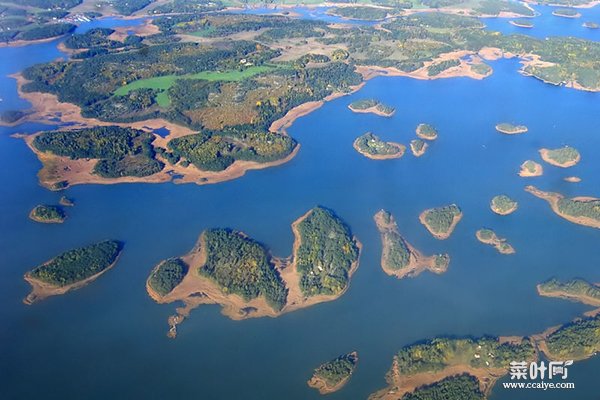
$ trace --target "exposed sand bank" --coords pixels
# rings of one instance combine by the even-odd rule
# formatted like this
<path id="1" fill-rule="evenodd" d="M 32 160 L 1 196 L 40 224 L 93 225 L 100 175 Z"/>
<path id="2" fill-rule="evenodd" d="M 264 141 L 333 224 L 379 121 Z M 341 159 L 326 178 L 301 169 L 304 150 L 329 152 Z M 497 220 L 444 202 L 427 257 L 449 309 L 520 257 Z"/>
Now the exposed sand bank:
<path id="1" fill-rule="evenodd" d="M 543 168 L 541 164 L 531 161 L 534 167 L 534 171 L 530 171 L 530 170 L 526 168 L 527 162 L 527 161 L 521 165 L 519 173 L 519 176 L 524 177 L 533 177 L 542 176 L 543 174 Z"/>

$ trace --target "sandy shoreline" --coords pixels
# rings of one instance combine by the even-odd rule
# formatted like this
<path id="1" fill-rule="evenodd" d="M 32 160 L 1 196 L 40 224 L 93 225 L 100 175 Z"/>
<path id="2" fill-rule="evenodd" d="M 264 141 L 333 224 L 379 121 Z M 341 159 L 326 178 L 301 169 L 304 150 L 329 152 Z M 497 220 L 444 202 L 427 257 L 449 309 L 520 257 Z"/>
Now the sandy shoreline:
<path id="1" fill-rule="evenodd" d="M 333 301 L 341 296 L 348 290 L 352 276 L 358 267 L 362 245 L 357 238 L 352 237 L 359 250 L 358 258 L 352 265 L 348 274 L 348 285 L 337 295 L 320 295 L 305 297 L 300 288 L 300 278 L 297 272 L 295 259 L 300 244 L 300 236 L 297 226 L 313 212 L 313 208 L 292 223 L 292 230 L 295 236 L 292 255 L 286 258 L 282 258 L 271 256 L 272 262 L 288 291 L 287 302 L 281 310 L 277 311 L 267 304 L 263 295 L 247 301 L 240 296 L 235 294 L 225 294 L 219 286 L 209 278 L 202 276 L 197 272 L 206 262 L 206 254 L 204 242 L 204 233 L 202 233 L 192 251 L 181 258 L 189 267 L 188 271 L 181 283 L 168 294 L 161 296 L 157 293 L 146 283 L 149 296 L 159 303 L 163 304 L 181 301 L 185 306 L 176 308 L 176 314 L 168 318 L 170 327 L 168 336 L 172 338 L 176 337 L 177 331 L 177 325 L 187 318 L 193 309 L 203 304 L 219 304 L 222 308 L 222 314 L 234 320 L 241 320 L 249 318 L 270 317 L 276 317 L 288 312 L 307 307 L 324 302 Z"/>

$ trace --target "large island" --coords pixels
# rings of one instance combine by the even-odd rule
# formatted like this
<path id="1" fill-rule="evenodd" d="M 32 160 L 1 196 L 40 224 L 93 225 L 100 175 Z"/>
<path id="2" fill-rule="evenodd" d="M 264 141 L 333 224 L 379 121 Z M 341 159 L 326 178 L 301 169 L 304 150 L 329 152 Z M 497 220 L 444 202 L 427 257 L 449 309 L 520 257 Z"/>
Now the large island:
<path id="1" fill-rule="evenodd" d="M 159 303 L 183 302 L 185 307 L 177 309 L 177 314 L 169 318 L 169 337 L 176 336 L 176 326 L 186 318 L 192 309 L 202 304 L 221 304 L 224 314 L 233 319 L 241 319 L 266 316 L 275 317 L 284 313 L 323 302 L 335 300 L 347 290 L 352 275 L 358 266 L 360 244 L 340 218 L 328 209 L 316 207 L 295 221 L 292 226 L 295 238 L 292 255 L 286 258 L 273 257 L 265 247 L 241 232 L 225 229 L 209 229 L 202 233 L 194 249 L 186 255 L 159 263 L 152 272 L 147 282 L 147 289 L 150 296 Z"/>

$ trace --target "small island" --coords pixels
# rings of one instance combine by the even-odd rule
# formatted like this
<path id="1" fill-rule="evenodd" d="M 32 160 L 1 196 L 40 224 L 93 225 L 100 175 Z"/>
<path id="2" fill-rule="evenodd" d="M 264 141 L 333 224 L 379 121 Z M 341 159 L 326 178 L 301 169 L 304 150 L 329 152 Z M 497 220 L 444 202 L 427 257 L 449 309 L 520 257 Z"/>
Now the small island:
<path id="1" fill-rule="evenodd" d="M 374 99 L 363 99 L 352 102 L 348 107 L 352 112 L 358 113 L 372 113 L 381 116 L 387 117 L 391 117 L 395 112 L 395 108 L 384 104 Z"/>
<path id="2" fill-rule="evenodd" d="M 529 29 L 534 27 L 534 25 L 530 20 L 524 19 L 516 19 L 518 20 L 513 20 L 509 21 L 510 24 L 517 27 L 523 28 L 527 28 Z"/>
<path id="3" fill-rule="evenodd" d="M 59 204 L 62 206 L 69 207 L 73 207 L 75 204 L 73 200 L 72 199 L 65 196 L 62 196 L 59 201 Z"/>
<path id="4" fill-rule="evenodd" d="M 593 284 L 582 279 L 574 279 L 564 282 L 562 282 L 554 278 L 537 285 L 537 290 L 540 296 L 561 298 L 573 301 L 579 302 L 597 307 L 600 307 L 600 286 Z"/>
<path id="5" fill-rule="evenodd" d="M 504 216 L 512 213 L 518 209 L 518 203 L 509 197 L 505 195 L 498 195 L 491 200 L 490 207 L 494 213 Z"/>
<path id="6" fill-rule="evenodd" d="M 376 160 L 381 160 L 397 158 L 401 158 L 404 154 L 406 149 L 404 145 L 393 142 L 386 142 L 382 140 L 376 135 L 370 132 L 358 137 L 353 144 L 354 149 L 364 156 Z"/>
<path id="7" fill-rule="evenodd" d="M 417 136 L 422 139 L 427 140 L 433 140 L 437 139 L 438 135 L 437 129 L 431 125 L 423 123 L 417 126 L 416 131 Z"/>
<path id="8" fill-rule="evenodd" d="M 448 254 L 440 254 L 432 256 L 424 256 L 404 239 L 400 233 L 396 222 L 393 216 L 388 212 L 384 210 L 380 210 L 374 217 L 375 222 L 380 233 L 382 244 L 381 266 L 385 273 L 391 276 L 395 276 L 400 279 L 406 277 L 412 277 L 417 275 L 426 270 L 439 274 L 446 271 L 450 262 L 450 258 Z"/>
<path id="9" fill-rule="evenodd" d="M 452 205 L 436 208 L 429 209 L 422 212 L 419 217 L 420 221 L 436 239 L 443 240 L 450 237 L 459 221 L 462 219 L 463 213 L 457 205 L 453 204 Z"/>
<path id="10" fill-rule="evenodd" d="M 581 158 L 580 154 L 577 149 L 569 146 L 566 146 L 561 148 L 555 149 L 548 149 L 544 148 L 539 150 L 541 156 L 544 161 L 552 165 L 559 167 L 566 168 L 571 167 L 575 165 L 579 162 Z"/>
<path id="11" fill-rule="evenodd" d="M 352 275 L 358 266 L 360 244 L 340 218 L 324 207 L 315 207 L 291 224 L 295 239 L 291 256 L 284 258 L 274 257 L 264 245 L 252 239 L 242 232 L 228 229 L 209 229 L 203 232 L 191 252 L 183 256 L 166 260 L 158 264 L 151 273 L 146 283 L 148 294 L 158 303 L 164 304 L 181 301 L 185 306 L 176 309 L 177 313 L 169 318 L 169 337 L 176 337 L 177 327 L 193 309 L 203 304 L 220 304 L 224 315 L 236 320 L 260 317 L 276 317 L 282 314 L 323 302 L 335 300 L 347 290 Z"/>
<path id="12" fill-rule="evenodd" d="M 579 177 L 575 176 L 564 177 L 564 181 L 571 183 L 578 183 L 582 181 L 583 180 Z"/>
<path id="13" fill-rule="evenodd" d="M 600 28 L 600 25 L 597 23 L 589 21 L 587 21 L 583 23 L 582 26 L 589 29 L 596 29 Z"/>
<path id="14" fill-rule="evenodd" d="M 316 389 L 323 395 L 335 392 L 339 390 L 347 384 L 355 370 L 358 362 L 358 356 L 357 352 L 352 352 L 338 357 L 321 365 L 315 369 L 312 377 L 307 383 L 309 387 Z"/>
<path id="15" fill-rule="evenodd" d="M 526 160 L 521 166 L 519 174 L 522 177 L 535 177 L 543 175 L 543 169 L 542 165 L 531 160 Z"/>
<path id="16" fill-rule="evenodd" d="M 510 123 L 500 123 L 495 126 L 497 131 L 508 135 L 512 135 L 517 134 L 526 133 L 528 130 L 527 126 L 523 125 L 517 125 Z"/>
<path id="17" fill-rule="evenodd" d="M 566 198 L 562 194 L 542 191 L 533 186 L 527 186 L 525 190 L 537 197 L 545 200 L 549 203 L 552 209 L 556 214 L 569 221 L 577 224 L 600 229 L 600 199 L 592 197 L 584 197 Z"/>
<path id="18" fill-rule="evenodd" d="M 506 239 L 498 237 L 493 230 L 484 228 L 477 231 L 476 234 L 477 239 L 481 242 L 495 247 L 498 252 L 502 254 L 514 254 L 515 252 L 514 248 L 506 242 Z"/>
<path id="19" fill-rule="evenodd" d="M 410 148 L 414 156 L 417 157 L 424 155 L 429 145 L 423 140 L 421 139 L 415 139 L 410 141 Z"/>
<path id="20" fill-rule="evenodd" d="M 64 211 L 61 207 L 49 205 L 38 205 L 30 212 L 29 217 L 32 220 L 41 223 L 63 223 L 66 218 Z"/>
<path id="21" fill-rule="evenodd" d="M 554 10 L 552 13 L 552 15 L 560 17 L 569 18 L 580 18 L 581 14 L 575 9 L 571 8 L 561 8 Z"/>
<path id="22" fill-rule="evenodd" d="M 25 274 L 24 278 L 32 287 L 32 292 L 24 299 L 24 303 L 29 305 L 48 297 L 56 295 L 60 295 L 72 290 L 78 289 L 92 282 L 115 265 L 124 245 L 121 242 L 110 240 L 71 250 L 58 256 Z"/>

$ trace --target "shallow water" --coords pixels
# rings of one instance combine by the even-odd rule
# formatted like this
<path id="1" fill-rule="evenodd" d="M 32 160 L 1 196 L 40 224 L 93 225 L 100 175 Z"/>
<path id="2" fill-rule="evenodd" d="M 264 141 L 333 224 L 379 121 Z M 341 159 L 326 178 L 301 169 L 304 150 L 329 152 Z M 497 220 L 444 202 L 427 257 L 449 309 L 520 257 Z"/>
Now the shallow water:
<path id="1" fill-rule="evenodd" d="M 553 276 L 600 281 L 598 242 L 600 231 L 569 223 L 553 214 L 545 202 L 522 191 L 526 184 L 571 195 L 600 195 L 597 155 L 600 145 L 597 117 L 600 112 L 599 95 L 551 86 L 516 73 L 520 65 L 514 59 L 493 62 L 494 75 L 482 81 L 460 78 L 424 82 L 401 77 L 373 79 L 359 92 L 331 102 L 296 122 L 288 131 L 303 145 L 298 155 L 286 165 L 249 173 L 243 178 L 215 185 L 136 184 L 75 186 L 63 193 L 76 201 L 63 225 L 50 226 L 31 222 L 26 215 L 37 203 L 57 203 L 61 195 L 39 187 L 36 177 L 40 164 L 22 141 L 8 136 L 15 132 L 36 132 L 44 126 L 29 124 L 14 128 L 0 128 L 0 306 L 0 397 L 10 399 L 41 398 L 177 398 L 316 399 L 321 397 L 305 384 L 315 366 L 342 353 L 357 350 L 361 359 L 356 373 L 346 387 L 328 399 L 360 399 L 385 386 L 384 377 L 395 351 L 406 344 L 440 335 L 526 335 L 570 320 L 589 308 L 583 305 L 538 296 L 534 285 Z M 180 326 L 177 340 L 168 340 L 166 319 L 174 310 L 174 305 L 157 305 L 145 294 L 145 279 L 157 261 L 189 251 L 201 231 L 214 226 L 240 229 L 269 246 L 275 255 L 289 255 L 292 244 L 291 222 L 317 203 L 334 209 L 349 225 L 364 245 L 361 263 L 346 294 L 338 300 L 270 319 L 232 321 L 220 315 L 218 306 L 201 306 Z M 127 245 L 118 266 L 84 289 L 25 307 L 21 301 L 29 291 L 22 273 L 63 251 L 107 238 L 123 240 Z M 425 273 L 416 278 L 400 280 L 385 275 L 379 266 L 380 240 L 371 216 L 382 207 L 391 211 L 408 241 L 425 253 L 449 252 L 452 258 L 449 270 L 441 276 Z M 424 156 L 377 162 L 363 157 L 352 149 L 353 139 L 369 130 L 384 138 L 408 144 L 421 121 L 437 125 L 440 135 Z M 520 163 L 529 158 L 539 161 L 538 148 L 571 145 L 581 150 L 582 162 L 568 171 L 545 165 L 545 176 L 527 181 L 517 176 Z M 417 220 L 423 209 L 451 203 L 460 205 L 465 215 L 450 240 L 435 241 Z M 567 398 L 596 399 L 599 358 L 578 363 L 569 371 L 578 388 Z M 351 113 L 346 106 L 355 99 L 374 97 L 398 109 L 392 118 Z M 19 49 L 28 59 L 11 66 L 0 64 L 2 74 L 60 56 L 52 43 Z M 504 256 L 475 240 L 474 232 L 482 226 L 493 228 L 517 249 L 515 256 Z M 489 211 L 490 198 L 504 192 L 520 202 L 518 211 L 505 218 Z M 564 393 L 512 392 L 496 387 L 493 399 L 564 399 Z M 498 134 L 493 125 L 504 120 L 528 125 L 529 132 L 518 137 Z M 14 86 L 2 78 L 0 89 L 14 108 L 23 103 L 15 101 Z M 578 175 L 584 180 L 578 184 L 564 183 L 563 176 Z M 0 48 L 0 59 L 14 50 Z"/>

